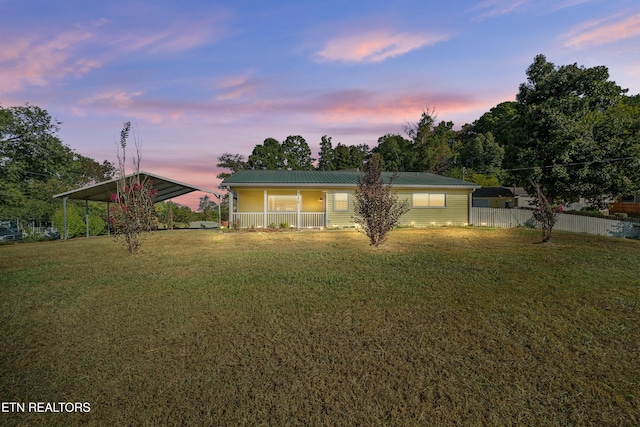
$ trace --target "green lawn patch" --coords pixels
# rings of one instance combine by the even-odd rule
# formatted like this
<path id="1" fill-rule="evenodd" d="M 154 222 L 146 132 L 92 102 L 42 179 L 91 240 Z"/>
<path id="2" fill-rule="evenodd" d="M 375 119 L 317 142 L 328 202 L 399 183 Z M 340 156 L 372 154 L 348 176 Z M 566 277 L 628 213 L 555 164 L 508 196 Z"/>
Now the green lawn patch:
<path id="1" fill-rule="evenodd" d="M 0 246 L 0 400 L 4 402 L 90 402 L 89 413 L 0 413 L 1 425 L 570 425 L 640 425 L 640 274 L 640 242 L 556 232 L 549 244 L 538 244 L 539 232 L 525 229 L 438 228 L 393 230 L 386 245 L 372 248 L 365 237 L 354 231 L 259 233 L 220 233 L 204 230 L 154 232 L 146 239 L 142 254 L 134 257 L 108 237 Z"/>

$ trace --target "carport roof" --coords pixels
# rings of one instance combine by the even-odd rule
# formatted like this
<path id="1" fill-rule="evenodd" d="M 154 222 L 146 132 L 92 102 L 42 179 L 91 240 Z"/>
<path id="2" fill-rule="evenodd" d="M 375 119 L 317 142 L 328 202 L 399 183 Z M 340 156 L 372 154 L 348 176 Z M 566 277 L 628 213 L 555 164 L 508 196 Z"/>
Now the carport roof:
<path id="1" fill-rule="evenodd" d="M 158 191 L 156 202 L 159 202 L 186 194 L 195 191 L 199 191 L 221 196 L 221 194 L 211 190 L 184 183 L 157 175 L 142 171 L 137 174 L 132 174 L 125 176 L 128 178 L 139 174 L 142 180 L 149 179 L 153 181 L 153 188 Z M 111 180 L 102 182 L 52 196 L 55 198 L 66 197 L 73 199 L 109 202 L 112 194 L 116 194 L 117 178 Z"/>

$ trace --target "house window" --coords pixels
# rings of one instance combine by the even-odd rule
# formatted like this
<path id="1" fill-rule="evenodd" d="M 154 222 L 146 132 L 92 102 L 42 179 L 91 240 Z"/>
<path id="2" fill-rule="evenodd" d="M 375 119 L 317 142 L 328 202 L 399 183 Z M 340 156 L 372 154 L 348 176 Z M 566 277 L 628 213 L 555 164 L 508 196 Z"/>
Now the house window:
<path id="1" fill-rule="evenodd" d="M 347 193 L 334 193 L 334 211 L 348 211 L 349 205 L 349 194 Z"/>
<path id="2" fill-rule="evenodd" d="M 413 193 L 412 198 L 412 208 L 442 208 L 446 207 L 446 197 L 444 193 Z"/>
<path id="3" fill-rule="evenodd" d="M 297 195 L 268 195 L 268 211 L 273 212 L 293 212 L 297 211 Z"/>

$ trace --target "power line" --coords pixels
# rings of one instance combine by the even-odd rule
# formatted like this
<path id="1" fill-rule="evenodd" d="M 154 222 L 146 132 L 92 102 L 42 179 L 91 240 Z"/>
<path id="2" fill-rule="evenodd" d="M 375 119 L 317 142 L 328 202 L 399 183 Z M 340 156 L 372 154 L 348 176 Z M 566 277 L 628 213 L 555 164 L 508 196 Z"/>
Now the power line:
<path id="1" fill-rule="evenodd" d="M 639 157 L 631 156 L 629 157 L 617 158 L 611 159 L 597 160 L 585 162 L 576 162 L 560 164 L 530 167 L 522 168 L 502 169 L 502 171 L 519 171 L 539 169 L 552 168 L 558 166 L 573 166 L 588 165 L 596 163 L 608 163 L 625 160 L 630 160 L 637 159 Z"/>

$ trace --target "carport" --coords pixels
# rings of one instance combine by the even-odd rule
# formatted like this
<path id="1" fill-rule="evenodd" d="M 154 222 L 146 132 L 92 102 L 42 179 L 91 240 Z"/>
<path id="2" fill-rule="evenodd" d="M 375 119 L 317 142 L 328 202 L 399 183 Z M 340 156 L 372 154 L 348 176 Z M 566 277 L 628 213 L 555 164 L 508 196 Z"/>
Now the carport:
<path id="1" fill-rule="evenodd" d="M 95 201 L 107 203 L 107 215 L 109 215 L 109 205 L 111 201 L 111 195 L 117 193 L 117 183 L 120 178 L 114 178 L 114 179 L 87 186 L 52 196 L 55 198 L 63 198 L 64 226 L 63 239 L 68 239 L 67 220 L 67 199 L 85 200 L 86 236 L 89 237 L 89 220 L 88 201 Z M 199 191 L 210 194 L 217 198 L 218 202 L 219 217 L 220 219 L 220 205 L 222 194 L 211 190 L 188 184 L 167 178 L 147 172 L 141 172 L 125 176 L 125 180 L 139 175 L 141 181 L 146 180 L 152 180 L 153 184 L 153 189 L 157 190 L 156 202 L 160 202 L 190 193 L 194 191 Z"/>

